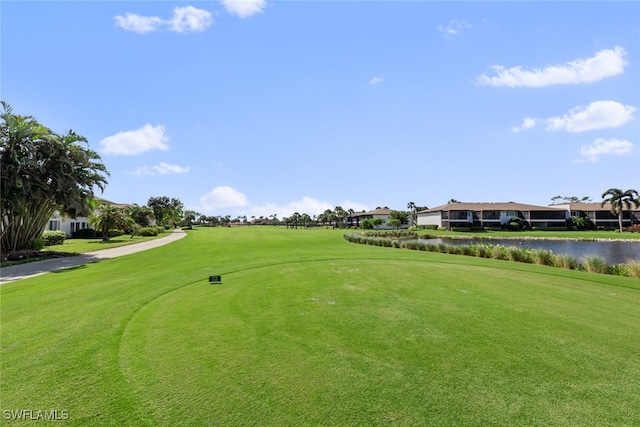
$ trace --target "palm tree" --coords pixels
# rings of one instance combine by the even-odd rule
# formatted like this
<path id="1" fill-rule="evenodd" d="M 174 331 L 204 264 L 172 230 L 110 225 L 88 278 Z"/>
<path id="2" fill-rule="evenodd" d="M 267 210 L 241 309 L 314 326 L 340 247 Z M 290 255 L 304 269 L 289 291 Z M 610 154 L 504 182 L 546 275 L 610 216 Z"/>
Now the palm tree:
<path id="1" fill-rule="evenodd" d="M 411 202 L 408 202 L 407 207 L 409 210 L 411 217 L 411 226 L 417 225 L 416 224 L 415 214 L 416 210 L 416 205 L 413 201 L 409 201 Z"/>
<path id="2" fill-rule="evenodd" d="M 39 237 L 49 220 L 56 210 L 62 214 L 73 218 L 88 214 L 94 188 L 104 189 L 108 173 L 97 153 L 83 146 L 88 143 L 86 138 L 71 131 L 58 135 L 29 116 L 15 115 L 10 105 L 2 101 L 0 117 L 0 182 L 2 182 L 0 198 L 1 204 L 1 250 L 9 252 L 29 247 L 35 239 Z"/>
<path id="3" fill-rule="evenodd" d="M 89 223 L 97 227 L 102 234 L 102 241 L 108 241 L 110 237 L 109 233 L 113 230 L 121 230 L 123 231 L 134 222 L 130 217 L 126 216 L 124 210 L 115 206 L 103 204 L 96 209 L 89 219 Z"/>
<path id="4" fill-rule="evenodd" d="M 339 226 L 342 228 L 344 223 L 344 219 L 347 213 L 346 212 L 341 206 L 336 206 L 334 210 L 334 212 L 338 220 L 341 225 Z"/>
<path id="5" fill-rule="evenodd" d="M 604 206 L 606 203 L 610 203 L 611 207 L 611 213 L 618 216 L 620 233 L 623 231 L 622 223 L 624 210 L 630 210 L 632 206 L 636 207 L 640 207 L 639 192 L 633 189 L 630 189 L 623 192 L 622 190 L 615 188 L 610 188 L 602 194 L 603 201 L 600 206 Z"/>

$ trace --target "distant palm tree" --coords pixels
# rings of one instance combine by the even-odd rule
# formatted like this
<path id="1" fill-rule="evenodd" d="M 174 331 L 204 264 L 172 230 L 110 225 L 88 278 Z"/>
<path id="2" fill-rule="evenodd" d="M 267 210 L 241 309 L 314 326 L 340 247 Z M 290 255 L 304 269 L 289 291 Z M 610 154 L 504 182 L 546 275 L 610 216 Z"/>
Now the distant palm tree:
<path id="1" fill-rule="evenodd" d="M 409 201 L 411 202 L 408 202 L 407 207 L 409 210 L 411 217 L 411 224 L 409 225 L 413 226 L 416 225 L 416 220 L 415 216 L 416 210 L 416 205 L 413 201 Z"/>
<path id="2" fill-rule="evenodd" d="M 639 192 L 633 189 L 630 189 L 623 192 L 622 190 L 614 188 L 610 188 L 602 194 L 603 201 L 600 206 L 604 206 L 606 203 L 610 203 L 611 207 L 611 214 L 618 215 L 619 227 L 620 231 L 623 231 L 622 223 L 624 210 L 630 210 L 632 206 L 636 207 L 640 207 Z"/>
<path id="3" fill-rule="evenodd" d="M 340 206 L 336 206 L 334 210 L 334 212 L 339 222 L 340 226 L 340 227 L 344 227 L 344 220 L 347 214 L 347 212 Z"/>
<path id="4" fill-rule="evenodd" d="M 115 206 L 103 204 L 98 207 L 89 219 L 89 223 L 97 227 L 102 232 L 102 241 L 108 241 L 110 237 L 110 232 L 113 230 L 119 230 L 124 231 L 135 223 L 130 217 L 125 214 L 124 210 Z"/>

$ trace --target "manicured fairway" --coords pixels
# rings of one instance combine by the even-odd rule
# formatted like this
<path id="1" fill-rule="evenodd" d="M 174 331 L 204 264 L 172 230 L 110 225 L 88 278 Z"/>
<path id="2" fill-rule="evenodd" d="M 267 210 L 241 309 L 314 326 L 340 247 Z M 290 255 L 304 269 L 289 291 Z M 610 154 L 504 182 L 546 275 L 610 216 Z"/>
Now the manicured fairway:
<path id="1" fill-rule="evenodd" d="M 640 280 L 469 257 L 358 245 L 345 242 L 337 230 L 294 230 L 254 227 L 242 229 L 197 229 L 178 242 L 138 254 L 0 286 L 2 313 L 2 359 L 1 410 L 67 410 L 70 425 L 381 425 L 520 425 L 524 426 L 633 425 L 640 419 Z M 213 274 L 222 274 L 222 285 L 209 285 L 207 278 Z"/>

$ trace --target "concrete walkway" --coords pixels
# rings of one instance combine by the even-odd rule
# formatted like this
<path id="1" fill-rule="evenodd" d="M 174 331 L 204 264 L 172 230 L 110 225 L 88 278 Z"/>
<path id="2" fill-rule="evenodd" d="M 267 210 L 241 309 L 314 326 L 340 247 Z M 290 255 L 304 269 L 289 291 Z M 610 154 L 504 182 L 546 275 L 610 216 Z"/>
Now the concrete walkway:
<path id="1" fill-rule="evenodd" d="M 80 255 L 49 259 L 11 266 L 0 269 L 0 285 L 6 283 L 55 271 L 75 267 L 84 264 L 94 262 L 99 260 L 118 257 L 161 246 L 180 239 L 186 236 L 185 231 L 176 229 L 167 236 L 149 241 L 85 253 Z"/>

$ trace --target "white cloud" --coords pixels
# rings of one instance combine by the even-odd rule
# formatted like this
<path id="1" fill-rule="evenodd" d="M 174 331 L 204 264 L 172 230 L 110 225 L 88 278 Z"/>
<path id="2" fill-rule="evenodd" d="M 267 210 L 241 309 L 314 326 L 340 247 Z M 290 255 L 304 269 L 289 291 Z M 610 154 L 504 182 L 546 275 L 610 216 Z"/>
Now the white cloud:
<path id="1" fill-rule="evenodd" d="M 225 9 L 231 14 L 239 16 L 240 18 L 244 18 L 260 13 L 262 13 L 267 4 L 266 0 L 220 0 Z"/>
<path id="2" fill-rule="evenodd" d="M 102 147 L 102 152 L 106 154 L 121 155 L 135 155 L 155 149 L 164 150 L 169 149 L 166 143 L 169 139 L 165 132 L 165 127 L 161 125 L 155 127 L 149 124 L 145 124 L 141 129 L 119 132 L 112 136 L 106 137 L 99 143 Z"/>
<path id="3" fill-rule="evenodd" d="M 208 11 L 202 9 L 198 9 L 192 6 L 186 6 L 184 7 L 178 7 L 174 8 L 173 15 L 169 21 L 171 30 L 176 32 L 195 31 L 203 31 L 213 24 L 213 19 L 212 14 Z"/>
<path id="4" fill-rule="evenodd" d="M 190 167 L 182 167 L 178 165 L 173 165 L 162 162 L 160 164 L 152 167 L 144 166 L 138 168 L 134 171 L 128 174 L 138 177 L 147 175 L 150 176 L 163 175 L 178 174 L 182 174 L 187 173 L 190 169 Z"/>
<path id="5" fill-rule="evenodd" d="M 326 201 L 321 201 L 311 197 L 305 196 L 302 199 L 284 204 L 280 204 L 270 203 L 262 205 L 256 205 L 251 207 L 249 216 L 263 216 L 267 217 L 273 214 L 277 214 L 280 219 L 291 216 L 295 212 L 302 214 L 306 213 L 312 217 L 320 214 L 328 209 L 332 210 L 337 206 L 342 206 L 345 211 L 352 209 L 357 212 L 370 209 L 367 206 L 357 202 L 345 201 L 337 205 L 333 205 Z"/>
<path id="6" fill-rule="evenodd" d="M 537 120 L 531 117 L 528 117 L 523 120 L 523 122 L 520 126 L 516 127 L 513 128 L 513 132 L 519 132 L 522 130 L 530 129 L 536 126 L 537 122 Z"/>
<path id="7" fill-rule="evenodd" d="M 458 35 L 464 30 L 473 28 L 474 27 L 463 20 L 462 21 L 456 20 L 451 20 L 446 26 L 442 25 L 438 26 L 439 31 L 444 34 L 445 38 L 447 38 Z"/>
<path id="8" fill-rule="evenodd" d="M 596 52 L 592 57 L 584 59 L 577 59 L 561 65 L 548 66 L 541 69 L 526 70 L 519 66 L 507 68 L 501 65 L 495 65 L 490 68 L 495 72 L 495 76 L 482 75 L 477 78 L 477 83 L 482 85 L 516 87 L 541 87 L 560 84 L 581 84 L 592 83 L 614 75 L 622 74 L 627 63 L 625 59 L 626 53 L 624 48 L 618 46 L 612 49 L 607 49 Z"/>
<path id="9" fill-rule="evenodd" d="M 228 186 L 218 186 L 211 191 L 200 198 L 201 210 L 205 212 L 213 212 L 219 209 L 246 207 L 249 203 L 247 197 L 242 193 Z"/>
<path id="10" fill-rule="evenodd" d="M 252 205 L 244 194 L 228 186 L 219 186 L 214 189 L 200 198 L 200 206 L 193 209 L 209 214 L 226 215 L 243 215 L 259 217 L 269 217 L 275 213 L 279 219 L 290 216 L 296 212 L 302 214 L 306 213 L 312 217 L 320 214 L 328 209 L 332 210 L 337 206 L 341 206 L 346 210 L 352 209 L 357 212 L 370 209 L 367 206 L 360 203 L 349 201 L 344 201 L 337 205 L 333 205 L 326 201 L 321 201 L 311 197 L 305 196 L 298 200 L 282 204 L 274 203 L 267 203 L 260 205 Z"/>
<path id="11" fill-rule="evenodd" d="M 172 15 L 170 19 L 164 20 L 159 17 L 153 16 L 142 16 L 126 12 L 125 16 L 115 16 L 116 25 L 125 30 L 140 33 L 145 33 L 155 31 L 165 27 L 174 32 L 199 31 L 203 31 L 213 24 L 213 18 L 211 12 L 191 6 L 175 7 Z"/>
<path id="12" fill-rule="evenodd" d="M 140 33 L 145 33 L 155 31 L 162 25 L 164 21 L 161 18 L 153 16 L 142 16 L 130 13 L 126 13 L 125 16 L 115 16 L 116 25 L 125 30 Z"/>
<path id="13" fill-rule="evenodd" d="M 580 154 L 590 162 L 594 162 L 598 161 L 600 156 L 609 154 L 618 155 L 626 154 L 632 151 L 634 147 L 634 144 L 626 140 L 598 138 L 593 143 L 580 147 Z"/>
<path id="14" fill-rule="evenodd" d="M 375 85 L 379 84 L 383 82 L 383 77 L 373 77 L 369 82 L 370 85 Z"/>
<path id="15" fill-rule="evenodd" d="M 621 104 L 614 101 L 597 101 L 592 103 L 585 107 L 577 107 L 571 110 L 562 117 L 553 117 L 546 120 L 548 131 L 556 131 L 563 130 L 574 133 L 600 129 L 615 128 L 623 125 L 634 118 L 635 107 Z"/>

